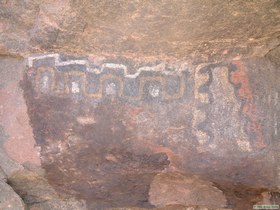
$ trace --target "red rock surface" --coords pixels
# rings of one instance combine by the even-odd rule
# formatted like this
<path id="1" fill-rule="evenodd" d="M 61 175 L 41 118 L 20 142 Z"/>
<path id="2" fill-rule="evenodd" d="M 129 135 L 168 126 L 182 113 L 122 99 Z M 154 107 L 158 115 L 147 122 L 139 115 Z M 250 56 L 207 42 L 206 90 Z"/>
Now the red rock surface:
<path id="1" fill-rule="evenodd" d="M 22 73 L 22 61 L 18 61 L 15 59 L 1 59 L 1 74 L 4 86 L 0 90 L 0 111 L 1 123 L 7 136 L 7 138 L 3 145 L 7 152 L 9 156 L 15 160 L 20 163 L 29 162 L 36 164 L 40 164 L 40 161 L 38 153 L 35 148 L 35 142 L 33 136 L 32 129 L 29 124 L 29 118 L 27 114 L 27 109 L 22 94 L 21 88 L 19 87 L 19 83 Z"/>
<path id="2" fill-rule="evenodd" d="M 279 203 L 280 172 L 280 141 L 279 134 L 280 108 L 279 103 L 280 81 L 280 5 L 279 0 L 264 1 L 182 0 L 139 1 L 135 0 L 65 0 L 55 1 L 1 0 L 0 8 L 0 166 L 10 179 L 14 177 L 13 186 L 25 200 L 34 199 L 28 206 L 34 209 L 74 209 L 81 204 L 89 209 L 110 208 L 152 208 L 156 206 L 166 209 L 208 209 L 224 206 L 228 209 L 246 210 L 256 203 Z M 44 201 L 44 194 L 50 188 L 55 198 Z M 72 199 L 65 201 L 58 197 L 66 194 Z M 40 171 L 36 176 L 28 170 Z M 43 198 L 36 201 L 36 193 Z M 196 206 L 202 203 L 209 206 Z"/>

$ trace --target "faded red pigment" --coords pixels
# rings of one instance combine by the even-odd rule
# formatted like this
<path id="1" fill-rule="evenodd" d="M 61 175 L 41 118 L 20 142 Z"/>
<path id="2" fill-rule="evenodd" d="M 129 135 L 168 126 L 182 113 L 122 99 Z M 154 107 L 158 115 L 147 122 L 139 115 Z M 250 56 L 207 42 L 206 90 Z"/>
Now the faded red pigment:
<path id="1" fill-rule="evenodd" d="M 238 93 L 239 97 L 245 101 L 242 108 L 241 112 L 247 117 L 249 121 L 247 125 L 246 126 L 247 131 L 255 136 L 255 141 L 254 139 L 253 145 L 257 148 L 263 148 L 267 146 L 265 142 L 263 133 L 263 129 L 259 122 L 258 121 L 257 115 L 256 106 L 254 103 L 254 99 L 253 92 L 250 86 L 249 80 L 243 64 L 241 61 L 233 61 L 233 63 L 237 66 L 237 70 L 233 72 L 232 71 L 231 78 L 232 82 L 237 85 L 239 84 L 240 86 L 237 93 Z"/>

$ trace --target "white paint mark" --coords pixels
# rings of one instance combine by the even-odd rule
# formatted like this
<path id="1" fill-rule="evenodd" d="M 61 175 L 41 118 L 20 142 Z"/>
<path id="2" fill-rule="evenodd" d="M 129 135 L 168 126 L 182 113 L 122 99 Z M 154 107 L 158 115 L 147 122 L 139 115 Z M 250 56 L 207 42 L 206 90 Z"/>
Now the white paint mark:
<path id="1" fill-rule="evenodd" d="M 276 137 L 278 134 L 278 124 L 277 117 L 277 113 L 274 113 L 274 133 Z"/>
<path id="2" fill-rule="evenodd" d="M 42 79 L 42 88 L 43 90 L 47 90 L 49 87 L 49 77 L 46 75 L 44 75 Z"/>
<path id="3" fill-rule="evenodd" d="M 35 146 L 36 153 L 39 158 L 41 154 L 41 152 L 42 150 L 40 146 Z"/>
<path id="4" fill-rule="evenodd" d="M 150 85 L 152 86 L 149 86 L 149 94 L 153 97 L 158 97 L 160 92 L 159 87 L 154 85 Z"/>
<path id="5" fill-rule="evenodd" d="M 127 67 L 126 66 L 122 64 L 110 63 L 106 63 L 102 64 L 102 65 L 101 69 L 103 72 L 104 68 L 119 69 L 123 69 L 126 73 L 127 71 Z"/>
<path id="6" fill-rule="evenodd" d="M 128 78 L 135 78 L 139 76 L 141 72 L 150 71 L 157 71 L 162 73 L 163 74 L 167 75 L 171 75 L 175 72 L 180 74 L 182 71 L 186 69 L 188 65 L 186 63 L 182 63 L 175 71 L 168 71 L 165 69 L 166 65 L 165 63 L 161 63 L 157 65 L 151 67 L 149 66 L 144 66 L 137 69 L 136 73 L 132 74 L 129 74 L 126 66 L 122 64 L 112 63 L 105 63 L 101 65 L 101 69 L 100 70 L 96 68 L 92 69 L 89 68 L 88 61 L 86 60 L 78 60 L 60 61 L 60 55 L 58 54 L 49 54 L 45 55 L 31 56 L 27 58 L 28 66 L 32 68 L 34 60 L 39 60 L 47 58 L 54 58 L 55 66 L 64 66 L 76 64 L 82 65 L 86 65 L 86 71 L 89 72 L 93 72 L 97 74 L 99 74 L 103 72 L 104 68 L 119 69 L 123 69 L 124 73 L 124 76 Z"/>
<path id="7" fill-rule="evenodd" d="M 103 72 L 97 68 L 90 68 L 86 70 L 88 71 L 86 72 L 90 72 L 92 73 L 99 74 Z"/>
<path id="8" fill-rule="evenodd" d="M 57 147 L 60 152 L 63 152 L 64 148 L 64 147 L 61 142 L 59 142 Z"/>
<path id="9" fill-rule="evenodd" d="M 73 93 L 79 93 L 80 91 L 79 84 L 77 82 L 73 81 L 71 87 L 72 94 Z"/>
<path id="10" fill-rule="evenodd" d="M 60 55 L 58 54 L 46 54 L 48 55 L 44 55 L 34 56 L 28 57 L 28 66 L 30 67 L 34 66 L 33 65 L 34 60 L 39 60 L 47 58 L 54 58 L 55 64 L 55 66 L 63 66 L 76 64 L 83 65 L 87 65 L 88 62 L 85 60 L 76 60 L 64 61 L 60 61 Z"/>
<path id="11" fill-rule="evenodd" d="M 197 138 L 198 136 L 198 141 L 200 145 L 203 145 L 207 143 L 208 141 L 208 136 L 205 132 L 201 131 L 197 131 L 196 134 Z"/>
<path id="12" fill-rule="evenodd" d="M 163 74 L 170 74 L 170 72 L 164 71 L 163 67 L 163 63 L 159 64 L 155 66 L 149 67 L 150 66 L 145 66 L 138 69 L 136 73 L 132 74 L 129 74 L 126 66 L 122 64 L 110 63 L 104 63 L 101 68 L 101 72 L 105 71 L 104 70 L 104 68 L 118 69 L 122 69 L 124 72 L 125 77 L 130 78 L 135 78 L 139 76 L 141 72 L 150 71 L 159 71 L 159 69 L 161 69 Z M 164 66 L 165 68 L 165 65 Z"/>
<path id="13" fill-rule="evenodd" d="M 271 95 L 268 95 L 268 103 L 270 106 L 271 102 Z"/>
<path id="14" fill-rule="evenodd" d="M 205 121 L 206 117 L 206 113 L 205 112 L 198 109 L 194 109 L 193 112 L 194 120 L 194 124 L 197 125 L 204 121 Z"/>
<path id="15" fill-rule="evenodd" d="M 95 124 L 96 122 L 94 118 L 95 117 L 87 117 L 79 116 L 81 117 L 77 117 L 77 119 L 78 123 L 84 125 Z"/>
<path id="16" fill-rule="evenodd" d="M 217 145 L 215 144 L 211 144 L 208 146 L 212 149 L 216 149 L 217 147 Z"/>
<path id="17" fill-rule="evenodd" d="M 75 64 L 82 65 L 86 65 L 87 63 L 87 61 L 85 60 L 72 60 L 68 61 L 60 62 L 56 63 L 56 66 L 60 66 L 71 65 Z"/>
<path id="18" fill-rule="evenodd" d="M 279 98 L 278 92 L 275 93 L 274 105 L 277 105 L 278 101 L 278 96 Z"/>
<path id="19" fill-rule="evenodd" d="M 106 94 L 109 95 L 116 95 L 117 91 L 116 88 L 116 84 L 115 83 L 111 83 L 107 85 L 106 88 Z"/>
<path id="20" fill-rule="evenodd" d="M 252 150 L 250 144 L 247 140 L 243 139 L 241 140 L 237 140 L 237 143 L 240 149 L 244 151 L 248 151 L 248 152 Z"/>

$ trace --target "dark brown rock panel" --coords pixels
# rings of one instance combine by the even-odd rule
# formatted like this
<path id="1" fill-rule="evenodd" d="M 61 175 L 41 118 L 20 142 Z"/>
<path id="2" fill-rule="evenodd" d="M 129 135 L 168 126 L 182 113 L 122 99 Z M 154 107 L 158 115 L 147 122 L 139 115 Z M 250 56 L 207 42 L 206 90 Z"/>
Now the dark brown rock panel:
<path id="1" fill-rule="evenodd" d="M 265 89 L 259 92 L 255 91 L 258 85 L 250 80 L 253 76 L 254 72 L 239 61 L 227 63 L 193 65 L 177 60 L 146 60 L 118 57 L 82 56 L 78 57 L 55 54 L 39 55 L 27 58 L 28 67 L 22 84 L 35 139 L 40 150 L 42 165 L 46 170 L 48 180 L 58 191 L 65 192 L 86 200 L 90 208 L 134 206 L 152 207 L 148 199 L 150 186 L 155 176 L 161 172 L 175 171 L 185 174 L 195 174 L 210 181 L 223 191 L 226 197 L 228 206 L 236 206 L 239 198 L 230 193 L 230 189 L 236 190 L 234 183 L 238 183 L 240 193 L 253 192 L 243 203 L 246 208 L 256 202 L 252 197 L 257 197 L 267 189 L 276 189 L 277 185 L 273 146 L 279 137 L 278 126 L 279 113 L 277 95 L 280 89 L 267 81 L 261 81 L 267 85 Z M 256 98 L 260 98 L 265 93 L 273 95 L 274 104 L 269 109 L 274 110 L 275 118 L 268 118 L 265 122 L 260 110 L 267 102 L 260 103 Z M 273 126 L 274 135 L 272 139 L 264 129 L 264 126 Z M 271 68 L 277 78 L 276 70 Z"/>

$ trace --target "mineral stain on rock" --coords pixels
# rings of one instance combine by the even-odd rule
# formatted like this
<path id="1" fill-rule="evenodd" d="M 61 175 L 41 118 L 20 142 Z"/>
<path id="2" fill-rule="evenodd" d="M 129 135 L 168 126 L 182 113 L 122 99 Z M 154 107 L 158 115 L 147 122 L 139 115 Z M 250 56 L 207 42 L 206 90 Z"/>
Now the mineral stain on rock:
<path id="1" fill-rule="evenodd" d="M 42 97 L 36 97 L 34 89 L 29 81 L 24 82 L 25 95 L 29 108 L 29 112 L 36 140 L 41 149 L 42 166 L 46 169 L 48 179 L 57 189 L 87 200 L 102 206 L 120 206 L 125 205 L 150 206 L 147 198 L 150 184 L 154 175 L 163 170 L 170 164 L 166 153 L 154 153 L 147 148 L 141 148 L 137 146 L 140 142 L 136 135 L 131 132 L 124 124 L 130 122 L 125 118 L 133 117 L 128 114 L 133 112 L 133 108 L 109 97 L 104 99 L 104 101 L 94 104 L 90 101 L 64 97 L 57 97 L 46 94 Z"/>
<path id="2" fill-rule="evenodd" d="M 231 63 L 225 64 L 214 64 L 194 67 L 186 63 L 153 61 L 133 64 L 138 68 L 132 70 L 128 66 L 135 61 L 108 57 L 101 62 L 91 62 L 87 59 L 68 59 L 57 54 L 41 55 L 28 58 L 28 67 L 24 78 L 21 82 L 35 139 L 40 152 L 42 166 L 46 171 L 46 176 L 50 184 L 59 192 L 69 194 L 86 201 L 89 209 L 112 207 L 134 206 L 150 208 L 154 205 L 160 207 L 170 204 L 198 204 L 197 199 L 203 200 L 202 204 L 218 207 L 236 207 L 239 201 L 237 195 L 230 193 L 233 188 L 239 193 L 254 192 L 239 206 L 246 208 L 261 199 L 261 192 L 275 188 L 276 183 L 273 179 L 275 173 L 273 156 L 269 149 L 269 144 L 260 133 L 262 128 L 255 114 L 257 110 L 245 108 L 256 106 L 251 98 L 246 78 L 246 72 L 238 73 L 239 67 Z M 215 203 L 211 197 L 192 196 L 193 190 L 203 190 L 205 185 L 209 192 L 216 192 L 221 198 Z M 174 184 L 174 193 L 179 194 L 181 186 L 186 195 L 184 200 L 179 200 L 167 194 Z M 156 193 L 166 194 L 165 202 L 156 197 Z M 166 192 L 161 192 L 161 183 L 167 188 Z M 235 183 L 239 186 L 251 186 L 236 190 Z M 196 174 L 199 178 L 192 178 Z"/>
<path id="3" fill-rule="evenodd" d="M 148 205 L 146 198 L 148 193 L 151 180 L 155 174 L 165 169 L 169 164 L 167 155 L 163 153 L 157 153 L 155 154 L 148 150 L 137 148 L 137 138 L 128 131 L 120 120 L 123 114 L 119 103 L 106 104 L 102 104 L 94 109 L 85 110 L 87 104 L 80 103 L 73 105 L 69 105 L 69 100 L 62 107 L 63 101 L 50 97 L 43 101 L 39 101 L 36 107 L 36 112 L 45 113 L 41 116 L 36 115 L 33 119 L 35 124 L 43 126 L 46 132 L 39 133 L 41 139 L 40 143 L 43 167 L 46 169 L 48 178 L 50 182 L 56 185 L 57 189 L 76 195 L 81 198 L 91 201 L 93 197 L 96 198 L 96 203 L 106 201 L 103 205 L 108 204 L 113 206 L 122 205 Z M 74 115 L 83 116 L 94 115 L 95 123 L 91 124 L 80 124 Z M 51 111 L 46 106 L 46 104 L 51 105 Z M 69 116 L 75 109 L 76 113 Z M 58 102 L 59 106 L 55 106 L 55 102 Z"/>

